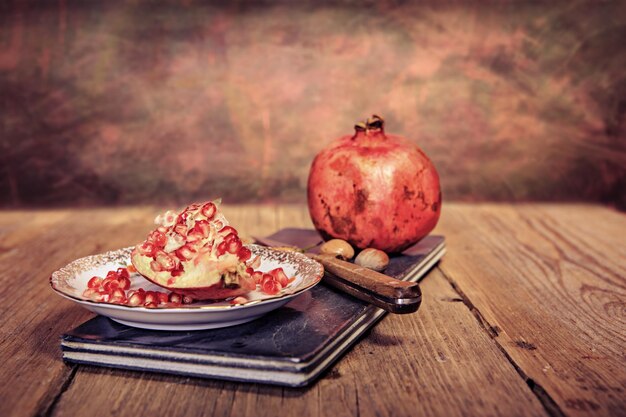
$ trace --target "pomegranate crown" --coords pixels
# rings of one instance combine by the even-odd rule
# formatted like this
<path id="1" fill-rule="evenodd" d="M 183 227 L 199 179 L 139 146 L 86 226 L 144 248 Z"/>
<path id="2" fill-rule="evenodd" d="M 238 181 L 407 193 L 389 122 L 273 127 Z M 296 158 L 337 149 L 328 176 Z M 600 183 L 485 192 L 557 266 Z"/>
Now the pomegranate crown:
<path id="1" fill-rule="evenodd" d="M 384 132 L 384 119 L 380 116 L 374 114 L 368 118 L 364 121 L 358 122 L 355 126 L 355 132 L 363 132 L 368 133 L 371 131 L 377 131 Z"/>

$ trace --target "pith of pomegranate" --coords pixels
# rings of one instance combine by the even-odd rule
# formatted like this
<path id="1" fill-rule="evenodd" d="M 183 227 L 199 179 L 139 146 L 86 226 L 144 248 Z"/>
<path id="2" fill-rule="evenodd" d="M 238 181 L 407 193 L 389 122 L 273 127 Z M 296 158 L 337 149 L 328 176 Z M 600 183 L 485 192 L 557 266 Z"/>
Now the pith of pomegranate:
<path id="1" fill-rule="evenodd" d="M 155 220 L 158 227 L 148 235 L 147 240 L 136 246 L 131 255 L 131 261 L 138 272 L 153 283 L 177 293 L 197 300 L 229 298 L 244 294 L 255 288 L 255 282 L 247 271 L 245 262 L 251 257 L 251 253 L 243 244 L 236 229 L 229 225 L 226 219 L 220 211 L 218 201 L 197 204 L 192 204 L 179 213 L 168 212 Z M 154 301 L 149 296 L 145 303 L 150 304 Z"/>

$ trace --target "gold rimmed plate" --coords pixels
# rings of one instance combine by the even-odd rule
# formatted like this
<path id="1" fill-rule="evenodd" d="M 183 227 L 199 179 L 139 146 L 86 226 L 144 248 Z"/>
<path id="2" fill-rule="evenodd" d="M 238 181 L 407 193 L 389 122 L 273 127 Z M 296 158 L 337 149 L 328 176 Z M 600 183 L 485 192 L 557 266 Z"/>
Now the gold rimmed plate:
<path id="1" fill-rule="evenodd" d="M 158 330 L 170 330 L 185 331 L 225 327 L 248 322 L 282 306 L 301 293 L 310 289 L 320 281 L 323 275 L 323 267 L 317 262 L 297 252 L 278 251 L 257 245 L 247 245 L 254 256 L 259 255 L 262 262 L 258 270 L 265 272 L 281 266 L 289 277 L 293 277 L 294 281 L 275 295 L 268 295 L 256 290 L 250 292 L 245 296 L 248 301 L 242 304 L 233 304 L 229 301 L 212 302 L 208 301 L 199 301 L 174 307 L 149 308 L 97 302 L 87 299 L 83 294 L 91 277 L 96 276 L 105 277 L 108 271 L 129 265 L 132 247 L 126 248 L 78 259 L 53 273 L 50 278 L 50 284 L 53 290 L 62 296 L 73 301 L 90 310 L 120 323 L 134 327 Z M 170 292 L 157 286 L 137 274 L 131 274 L 131 290 L 139 288 L 156 291 Z"/>

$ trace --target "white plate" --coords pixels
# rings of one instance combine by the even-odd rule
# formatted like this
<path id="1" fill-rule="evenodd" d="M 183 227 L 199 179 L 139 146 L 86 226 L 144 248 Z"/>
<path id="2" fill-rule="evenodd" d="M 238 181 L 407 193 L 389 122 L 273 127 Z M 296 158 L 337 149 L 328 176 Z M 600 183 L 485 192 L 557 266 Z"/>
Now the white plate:
<path id="1" fill-rule="evenodd" d="M 225 327 L 248 322 L 282 306 L 295 296 L 311 288 L 319 282 L 324 274 L 322 265 L 300 253 L 273 250 L 269 248 L 256 245 L 246 245 L 252 252 L 253 256 L 261 255 L 261 266 L 257 269 L 265 272 L 281 266 L 287 275 L 296 279 L 276 295 L 268 295 L 256 290 L 244 295 L 249 301 L 244 304 L 233 305 L 228 301 L 215 302 L 199 301 L 177 307 L 146 308 L 96 302 L 89 300 L 82 295 L 87 286 L 88 280 L 93 276 L 105 277 L 107 272 L 130 264 L 131 247 L 78 259 L 53 273 L 50 278 L 50 286 L 60 295 L 75 302 L 92 311 L 129 326 L 148 329 L 185 331 Z M 131 289 L 141 288 L 164 292 L 168 291 L 151 283 L 138 274 L 131 274 Z"/>

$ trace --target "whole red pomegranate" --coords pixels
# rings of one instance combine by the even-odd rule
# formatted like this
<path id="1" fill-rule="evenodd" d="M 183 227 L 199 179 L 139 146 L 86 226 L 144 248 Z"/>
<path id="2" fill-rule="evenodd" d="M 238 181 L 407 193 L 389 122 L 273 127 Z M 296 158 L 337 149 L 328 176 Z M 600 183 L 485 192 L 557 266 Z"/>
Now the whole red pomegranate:
<path id="1" fill-rule="evenodd" d="M 439 177 L 432 163 L 419 147 L 406 139 L 399 136 L 384 134 L 384 120 L 375 114 L 365 122 L 355 125 L 355 134 L 340 137 L 316 156 L 312 164 L 308 180 L 308 207 L 314 225 L 324 238 L 341 238 L 360 248 L 373 247 L 389 253 L 401 252 L 427 235 L 435 226 L 439 218 L 441 209 L 441 197 Z"/>

